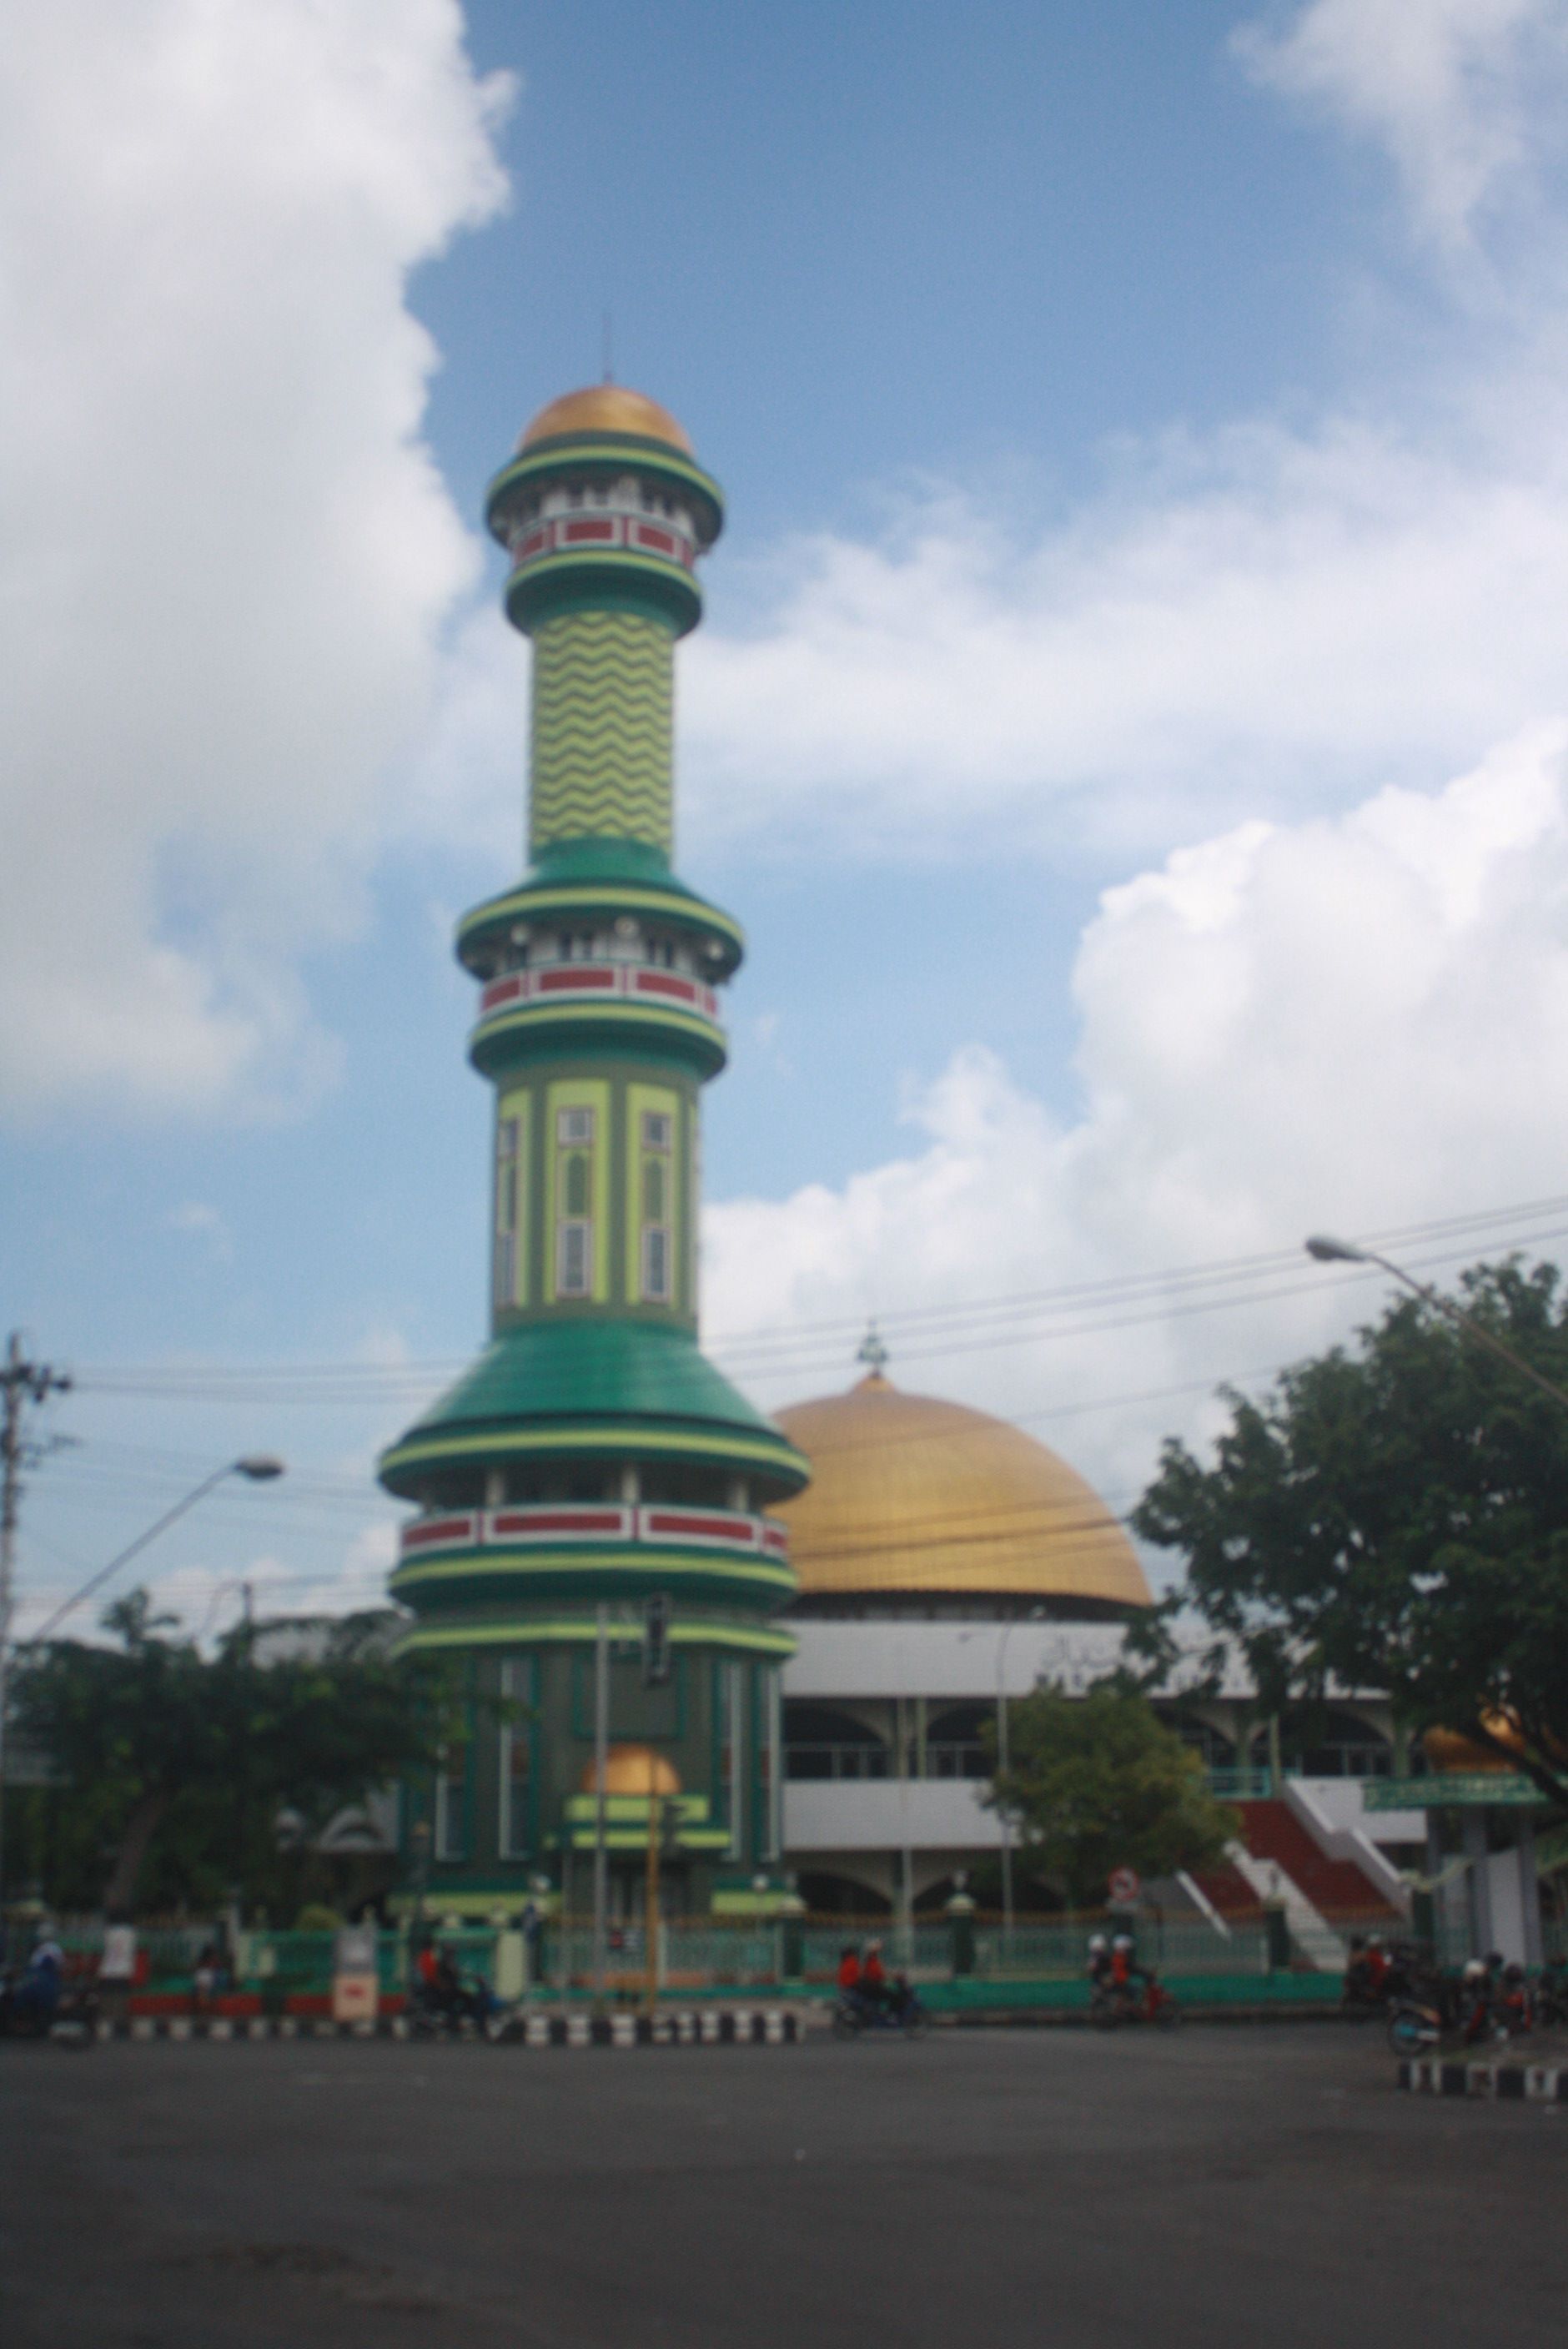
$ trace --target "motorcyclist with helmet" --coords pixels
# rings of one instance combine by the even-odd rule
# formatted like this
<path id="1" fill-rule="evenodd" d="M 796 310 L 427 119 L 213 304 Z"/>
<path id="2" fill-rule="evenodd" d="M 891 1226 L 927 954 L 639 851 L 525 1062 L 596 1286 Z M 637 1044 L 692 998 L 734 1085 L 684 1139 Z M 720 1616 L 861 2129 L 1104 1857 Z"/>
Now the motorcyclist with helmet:
<path id="1" fill-rule="evenodd" d="M 1460 1989 L 1460 2018 L 1465 2044 L 1476 2044 L 1486 2035 L 1491 2019 L 1492 1999 L 1492 1978 L 1489 1961 L 1472 1957 L 1462 1969 Z"/>
<path id="2" fill-rule="evenodd" d="M 1533 2018 L 1531 1991 L 1524 1966 L 1515 1961 L 1504 1964 L 1494 1994 L 1494 2012 L 1511 2037 L 1528 2032 L 1532 2028 Z"/>
<path id="3" fill-rule="evenodd" d="M 5 2026 L 46 2033 L 60 2004 L 65 1971 L 65 1951 L 47 1923 L 41 1925 L 23 1972 L 5 1984 L 0 2015 Z"/>
<path id="4" fill-rule="evenodd" d="M 1109 1986 L 1112 1993 L 1130 2006 L 1141 2007 L 1148 2000 L 1151 1983 L 1150 1973 L 1136 1962 L 1134 1940 L 1130 1934 L 1123 1932 L 1115 1936 L 1110 1949 Z"/>

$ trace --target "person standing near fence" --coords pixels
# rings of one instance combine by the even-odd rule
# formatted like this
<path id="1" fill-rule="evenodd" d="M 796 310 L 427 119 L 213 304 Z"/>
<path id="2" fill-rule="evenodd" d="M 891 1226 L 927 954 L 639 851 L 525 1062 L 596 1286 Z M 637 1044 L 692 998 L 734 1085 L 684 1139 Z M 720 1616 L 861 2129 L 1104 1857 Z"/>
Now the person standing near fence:
<path id="1" fill-rule="evenodd" d="M 98 1972 L 98 1983 L 102 2014 L 110 2022 L 119 2022 L 128 2015 L 137 1961 L 137 1937 L 134 1926 L 119 1915 L 107 1923 Z"/>

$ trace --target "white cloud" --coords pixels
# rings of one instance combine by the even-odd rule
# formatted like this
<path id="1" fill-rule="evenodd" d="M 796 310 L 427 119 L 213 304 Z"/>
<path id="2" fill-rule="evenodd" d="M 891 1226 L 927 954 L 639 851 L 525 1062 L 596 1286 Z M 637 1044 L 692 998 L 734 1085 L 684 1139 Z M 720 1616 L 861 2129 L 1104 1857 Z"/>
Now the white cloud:
<path id="1" fill-rule="evenodd" d="M 1538 160 L 1551 135 L 1552 101 L 1561 101 L 1568 54 L 1568 10 L 1560 0 L 1309 0 L 1277 34 L 1254 23 L 1239 30 L 1233 45 L 1260 79 L 1283 92 L 1323 105 L 1348 128 L 1385 147 L 1397 166 L 1414 220 L 1425 233 L 1450 249 L 1468 243 L 1477 213 Z"/>
<path id="2" fill-rule="evenodd" d="M 739 1200 L 710 1207 L 706 1223 L 707 1319 L 712 1331 L 787 1331 L 834 1318 L 970 1302 L 1295 1247 L 1309 1229 L 1367 1232 L 1563 1190 L 1559 1071 L 1568 1055 L 1568 728 L 1516 739 L 1439 794 L 1388 788 L 1344 816 L 1283 826 L 1256 822 L 1193 847 L 1106 895 L 1077 957 L 1082 1114 L 1062 1124 L 1021 1092 L 992 1052 L 972 1047 L 913 1106 L 923 1142 L 909 1157 L 779 1202 Z M 1304 1257 L 1305 1295 L 1119 1327 L 1109 1309 L 1068 1318 L 1079 1332 L 1008 1347 L 894 1357 L 894 1377 L 1015 1414 L 1220 1378 L 1305 1353 L 1377 1309 L 1377 1289 L 1315 1285 Z M 1215 1407 L 1197 1394 L 1070 1417 L 1043 1430 L 1119 1500 L 1140 1488 L 1162 1431 L 1212 1426 Z M 850 1382 L 852 1340 L 843 1342 L 841 1370 L 777 1371 L 746 1381 L 772 1403 Z"/>
<path id="3" fill-rule="evenodd" d="M 683 790 L 700 832 L 767 834 L 816 853 L 825 831 L 849 853 L 926 855 L 1000 844 L 1059 856 L 1088 842 L 1147 855 L 1245 812 L 1354 802 L 1377 780 L 1418 781 L 1452 768 L 1563 700 L 1560 612 L 1568 603 L 1568 432 L 1544 362 L 1513 358 L 1493 382 L 1414 427 L 1344 419 L 1307 434 L 1260 424 L 1130 457 L 1119 483 L 1032 536 L 1006 536 L 979 506 L 948 499 L 915 508 L 881 544 L 827 535 L 795 548 L 792 584 L 751 636 L 699 635 L 683 657 Z"/>
<path id="4" fill-rule="evenodd" d="M 0 59 L 0 272 L 7 292 L 0 381 L 0 564 L 7 850 L 0 873 L 0 1092 L 23 1109 L 91 1090 L 99 1101 L 179 1111 L 307 1091 L 332 1068 L 294 973 L 301 949 L 352 926 L 378 823 L 382 770 L 425 709 L 442 623 L 475 574 L 476 555 L 418 436 L 434 349 L 405 304 L 407 274 L 505 196 L 489 131 L 507 89 L 473 77 L 451 0 L 15 0 Z"/>

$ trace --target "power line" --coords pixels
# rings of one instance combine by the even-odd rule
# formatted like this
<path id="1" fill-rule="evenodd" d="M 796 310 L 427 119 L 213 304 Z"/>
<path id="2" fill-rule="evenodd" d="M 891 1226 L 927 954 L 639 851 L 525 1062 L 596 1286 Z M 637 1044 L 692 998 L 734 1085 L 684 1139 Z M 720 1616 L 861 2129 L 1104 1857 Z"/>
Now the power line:
<path id="1" fill-rule="evenodd" d="M 939 1306 L 903 1309 L 878 1317 L 907 1359 L 1094 1334 L 1191 1314 L 1278 1301 L 1317 1289 L 1321 1277 L 1293 1277 L 1282 1286 L 1255 1286 L 1300 1273 L 1300 1248 L 1293 1247 L 1148 1273 Z M 77 1382 L 84 1392 L 164 1399 L 258 1402 L 282 1406 L 390 1403 L 462 1372 L 469 1364 L 456 1358 L 382 1367 L 354 1363 L 98 1367 L 83 1371 Z M 1547 1199 L 1389 1228 L 1368 1237 L 1418 1256 L 1429 1268 L 1460 1260 L 1499 1226 L 1511 1226 L 1513 1244 L 1527 1247 L 1563 1237 L 1566 1226 L 1528 1232 L 1516 1227 L 1568 1211 L 1568 1194 Z M 862 1327 L 860 1319 L 842 1319 L 717 1336 L 709 1350 L 733 1368 L 753 1376 L 807 1372 L 839 1361 L 839 1338 Z M 579 1340 L 590 1368 L 597 1350 L 608 1357 L 612 1341 L 590 1330 Z M 1053 1324 L 1074 1312 L 1083 1317 L 1066 1327 L 1007 1327 L 1016 1323 Z M 1456 1248 L 1429 1245 L 1462 1235 L 1467 1244 Z"/>

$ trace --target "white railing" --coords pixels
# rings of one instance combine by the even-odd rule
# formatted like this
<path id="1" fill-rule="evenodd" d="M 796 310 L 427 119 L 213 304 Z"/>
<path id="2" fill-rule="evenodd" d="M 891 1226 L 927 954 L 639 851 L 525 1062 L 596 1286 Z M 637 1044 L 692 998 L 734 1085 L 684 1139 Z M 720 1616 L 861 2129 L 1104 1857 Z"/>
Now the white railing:
<path id="1" fill-rule="evenodd" d="M 716 992 L 700 980 L 658 965 L 617 961 L 601 961 L 549 963 L 505 973 L 487 983 L 480 995 L 480 1019 L 534 1004 L 567 1000 L 629 1000 L 695 1013 L 717 1023 L 720 1005 Z"/>
<path id="2" fill-rule="evenodd" d="M 510 1504 L 490 1509 L 434 1513 L 412 1520 L 400 1530 L 400 1553 L 405 1561 L 438 1549 L 589 1545 L 614 1542 L 645 1546 L 748 1552 L 788 1562 L 789 1530 L 782 1522 L 760 1515 L 672 1505 L 605 1503 Z"/>

